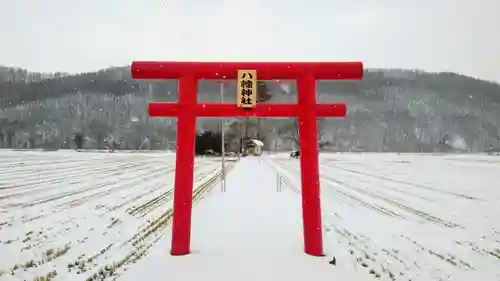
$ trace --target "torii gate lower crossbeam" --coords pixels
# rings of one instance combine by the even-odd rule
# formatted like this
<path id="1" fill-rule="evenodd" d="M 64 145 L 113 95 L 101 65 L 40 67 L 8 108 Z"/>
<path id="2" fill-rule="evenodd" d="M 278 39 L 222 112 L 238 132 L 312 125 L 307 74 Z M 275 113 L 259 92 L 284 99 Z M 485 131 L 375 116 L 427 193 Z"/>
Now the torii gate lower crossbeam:
<path id="1" fill-rule="evenodd" d="M 150 117 L 177 117 L 177 144 L 171 255 L 185 255 L 190 253 L 190 241 L 194 168 L 194 157 L 197 117 L 299 117 L 299 130 L 302 202 L 304 249 L 307 254 L 315 256 L 323 256 L 318 154 L 316 117 L 346 117 L 346 104 L 316 104 L 316 79 L 331 80 L 361 80 L 363 75 L 363 65 L 359 62 L 338 63 L 334 62 L 312 63 L 301 62 L 287 63 L 278 62 L 230 63 L 202 62 L 133 62 L 131 67 L 132 77 L 136 79 L 179 79 L 179 103 L 150 103 L 148 109 Z M 237 107 L 233 104 L 197 103 L 197 79 L 236 79 L 238 69 L 256 69 L 258 80 L 287 79 L 297 79 L 298 97 L 298 104 L 259 104 L 250 110 Z"/>

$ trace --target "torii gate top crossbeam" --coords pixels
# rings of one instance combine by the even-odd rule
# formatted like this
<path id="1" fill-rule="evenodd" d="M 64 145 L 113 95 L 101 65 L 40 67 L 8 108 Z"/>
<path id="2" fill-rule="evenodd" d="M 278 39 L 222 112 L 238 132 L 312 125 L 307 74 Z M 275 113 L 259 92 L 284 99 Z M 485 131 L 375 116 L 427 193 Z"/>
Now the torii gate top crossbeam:
<path id="1" fill-rule="evenodd" d="M 161 62 L 141 61 L 139 62 L 133 62 L 131 66 L 131 74 L 134 79 L 177 79 L 187 76 L 191 76 L 196 79 L 237 79 L 237 69 L 252 69 L 257 71 L 259 80 L 288 79 L 296 79 L 301 76 L 311 76 L 315 79 L 326 80 L 358 80 L 362 78 L 363 74 L 363 64 L 360 62 L 223 62 Z"/>

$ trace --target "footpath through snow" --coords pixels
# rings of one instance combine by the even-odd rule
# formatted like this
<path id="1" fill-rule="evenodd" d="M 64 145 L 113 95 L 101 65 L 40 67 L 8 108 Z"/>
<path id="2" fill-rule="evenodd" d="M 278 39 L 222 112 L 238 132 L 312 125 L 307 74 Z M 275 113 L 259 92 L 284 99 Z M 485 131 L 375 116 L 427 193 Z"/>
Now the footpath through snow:
<path id="1" fill-rule="evenodd" d="M 258 157 L 248 157 L 238 162 L 227 178 L 226 192 L 222 192 L 218 185 L 193 209 L 192 232 L 192 255 L 172 258 L 169 253 L 171 229 L 167 230 L 163 239 L 158 243 L 147 257 L 121 276 L 120 280 L 171 280 L 196 281 L 201 280 L 236 281 L 257 280 L 261 281 L 270 280 L 367 280 L 366 277 L 329 264 L 327 259 L 308 256 L 303 253 L 303 241 L 300 196 L 285 188 L 277 190 L 277 174 L 274 168 Z"/>

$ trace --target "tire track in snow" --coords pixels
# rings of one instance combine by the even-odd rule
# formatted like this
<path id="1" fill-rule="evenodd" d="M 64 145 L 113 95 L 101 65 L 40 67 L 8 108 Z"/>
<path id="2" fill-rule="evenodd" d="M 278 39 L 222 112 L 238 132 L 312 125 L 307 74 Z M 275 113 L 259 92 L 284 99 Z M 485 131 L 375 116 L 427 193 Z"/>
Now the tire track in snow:
<path id="1" fill-rule="evenodd" d="M 386 176 L 376 175 L 366 172 L 359 171 L 347 168 L 336 166 L 329 166 L 329 167 L 340 170 L 348 172 L 364 177 L 369 177 L 381 180 L 388 181 L 403 185 L 409 186 L 415 188 L 423 189 L 446 195 L 451 195 L 456 197 L 474 200 L 479 200 L 481 199 L 464 194 L 441 190 L 436 188 L 431 187 L 421 184 L 413 183 L 392 178 Z"/>
<path id="2" fill-rule="evenodd" d="M 363 199 L 349 191 L 349 189 L 340 189 L 337 185 L 328 184 L 332 189 L 322 191 L 330 193 L 333 192 L 336 194 L 328 197 L 335 198 L 336 202 L 337 201 L 348 204 L 354 207 L 356 205 L 361 206 L 375 212 L 388 216 L 394 217 L 398 217 L 403 219 L 407 219 L 406 217 L 383 206 L 377 204 L 371 203 Z M 282 161 L 280 165 L 286 167 L 284 168 L 295 173 L 300 173 L 300 167 L 298 168 L 294 166 L 291 167 L 284 165 Z M 320 176 L 324 180 L 324 176 Z"/>
<path id="3" fill-rule="evenodd" d="M 173 172 L 176 168 L 168 167 L 166 171 L 165 168 L 161 167 L 152 170 L 144 174 L 147 175 L 139 174 L 137 175 L 138 177 L 123 184 L 120 180 L 104 183 L 107 185 L 114 185 L 113 187 L 84 196 L 80 198 L 69 201 L 55 206 L 56 208 L 63 207 L 65 208 L 63 210 L 77 206 L 89 202 L 91 199 L 102 198 L 107 196 L 114 192 L 122 192 L 126 190 L 133 189 L 137 188 L 141 182 L 150 180 L 157 177 L 161 175 L 168 175 Z"/>
<path id="4" fill-rule="evenodd" d="M 406 205 L 407 203 L 391 197 L 387 194 L 381 193 L 378 194 L 367 189 L 357 187 L 340 180 L 335 179 L 330 176 L 327 176 L 328 172 L 323 172 L 321 178 L 327 185 L 334 188 L 336 193 L 337 192 L 359 204 L 370 209 L 384 214 L 401 218 L 408 220 L 409 217 L 396 210 L 398 210 L 406 212 L 423 219 L 447 227 L 457 227 L 464 228 L 456 223 L 447 221 L 422 210 L 417 209 Z M 369 203 L 366 201 L 361 199 L 357 194 L 363 195 L 375 200 L 378 200 L 397 208 L 393 211 L 379 204 Z M 293 167 L 294 172 L 300 172 L 300 167 Z M 328 169 L 337 167 L 328 167 L 327 169 L 321 168 L 319 169 L 328 171 Z M 339 188 L 339 186 L 343 187 L 345 188 Z M 350 192 L 355 191 L 356 193 Z"/>
<path id="5" fill-rule="evenodd" d="M 358 182 L 362 182 L 367 184 L 374 185 L 378 188 L 388 190 L 392 192 L 395 192 L 410 196 L 416 198 L 427 201 L 428 202 L 433 202 L 434 200 L 429 197 L 426 197 L 415 193 L 400 189 L 391 187 L 386 184 L 374 183 L 376 182 L 371 181 L 366 178 L 362 177 L 355 177 L 357 183 Z M 325 169 L 327 170 L 330 169 L 335 172 L 336 167 L 338 166 L 328 165 L 323 165 L 325 166 L 320 168 Z M 325 172 L 327 173 L 322 173 L 325 174 L 330 174 L 330 172 Z M 360 167 L 364 167 L 365 166 L 359 165 Z"/>
<path id="6" fill-rule="evenodd" d="M 24 195 L 29 194 L 31 195 L 36 192 L 39 193 L 51 188 L 53 184 L 68 182 L 72 184 L 77 184 L 85 181 L 87 179 L 81 179 L 80 181 L 70 180 L 76 177 L 100 175 L 102 176 L 100 177 L 115 176 L 122 173 L 127 169 L 141 167 L 140 169 L 147 169 L 147 163 L 142 162 L 136 163 L 125 163 L 117 162 L 115 166 L 111 166 L 97 167 L 93 166 L 85 167 L 79 170 L 74 171 L 70 173 L 62 173 L 57 170 L 52 172 L 52 177 L 47 177 L 42 180 L 36 179 L 36 177 L 30 181 L 25 181 L 24 183 L 11 185 L 3 190 L 9 191 L 13 189 L 21 189 L 30 188 L 27 190 L 22 192 L 5 194 L 0 196 L 0 200 L 15 198 Z M 109 173 L 111 174 L 104 174 Z"/>
<path id="7" fill-rule="evenodd" d="M 464 228 L 458 224 L 451 222 L 446 221 L 438 217 L 432 215 L 426 212 L 407 206 L 403 203 L 393 199 L 389 199 L 387 195 L 382 196 L 366 189 L 358 188 L 341 181 L 332 178 L 327 176 L 322 176 L 323 179 L 326 179 L 327 184 L 331 186 L 340 185 L 352 190 L 356 191 L 361 194 L 366 195 L 374 199 L 377 199 L 385 202 L 397 208 L 410 213 L 417 216 L 429 221 L 436 223 L 443 226 L 450 227 L 457 227 Z M 404 217 L 396 213 L 399 217 Z M 406 218 L 408 218 L 407 216 L 403 216 Z"/>
<path id="8" fill-rule="evenodd" d="M 26 169 L 23 164 L 14 165 L 14 164 L 10 167 L 5 168 L 0 168 L 3 175 L 7 175 L 11 180 L 24 179 L 26 173 L 33 174 L 31 175 L 41 177 L 44 176 L 52 176 L 55 168 L 62 173 L 62 172 L 66 173 L 75 169 L 82 169 L 82 163 L 84 163 L 90 167 L 101 166 L 107 166 L 113 164 L 122 164 L 122 162 L 116 159 L 95 159 L 97 160 L 92 162 L 84 161 L 58 161 L 51 162 L 41 165 L 41 167 L 36 169 Z M 0 189 L 5 189 L 4 184 L 0 183 Z M 62 163 L 65 166 L 61 166 Z M 73 165 L 67 165 L 69 164 L 75 164 Z"/>
<path id="9" fill-rule="evenodd" d="M 124 190 L 133 189 L 140 185 L 143 181 L 147 181 L 163 175 L 168 175 L 176 169 L 171 166 L 165 167 L 158 167 L 153 170 L 148 172 L 147 167 L 145 168 L 144 173 L 138 174 L 136 178 L 128 181 L 109 181 L 102 183 L 96 184 L 87 189 L 72 193 L 67 196 L 55 198 L 55 200 L 68 199 L 66 202 L 53 206 L 50 213 L 39 215 L 32 217 L 24 218 L 21 223 L 26 223 L 40 219 L 45 218 L 81 205 L 87 203 L 93 199 L 101 199 L 116 192 L 123 192 Z M 76 195 L 80 195 L 89 191 L 97 191 L 91 194 L 82 196 L 79 196 L 79 198 L 73 199 Z M 48 203 L 53 202 L 54 200 L 49 200 L 43 203 Z M 103 187 L 114 185 L 113 187 L 107 188 Z M 99 209 L 100 206 L 97 206 L 93 209 Z M 38 203 L 32 206 L 40 205 Z M 136 172 L 140 170 L 132 170 Z M 98 190 L 102 188 L 105 190 Z"/>

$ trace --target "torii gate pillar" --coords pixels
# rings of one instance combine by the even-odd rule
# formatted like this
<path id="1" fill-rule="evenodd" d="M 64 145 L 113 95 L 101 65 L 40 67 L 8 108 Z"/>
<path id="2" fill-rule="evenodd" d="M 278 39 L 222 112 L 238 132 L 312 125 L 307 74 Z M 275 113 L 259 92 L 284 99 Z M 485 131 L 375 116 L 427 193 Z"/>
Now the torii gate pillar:
<path id="1" fill-rule="evenodd" d="M 284 117 L 299 118 L 299 129 L 303 225 L 304 245 L 305 253 L 315 256 L 323 256 L 318 154 L 316 117 L 346 117 L 347 108 L 345 104 L 316 104 L 316 80 L 361 80 L 363 75 L 363 66 L 361 62 L 295 62 L 291 63 L 279 62 L 232 62 L 228 63 L 208 62 L 133 62 L 131 67 L 132 77 L 136 79 L 179 79 L 179 103 L 150 103 L 148 109 L 150 117 L 177 117 L 177 142 L 171 255 L 185 255 L 190 253 L 190 242 L 195 142 L 197 117 Z M 244 109 L 232 104 L 217 104 L 213 103 L 197 104 L 197 79 L 236 79 L 238 70 L 256 70 L 258 80 L 289 79 L 297 79 L 298 97 L 298 104 L 258 104 L 252 109 Z"/>

